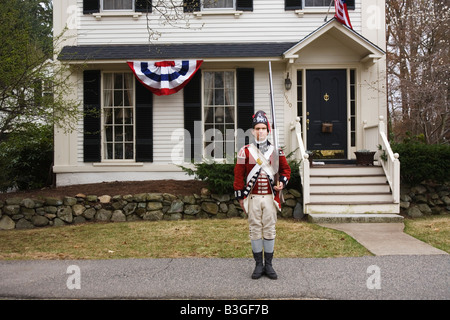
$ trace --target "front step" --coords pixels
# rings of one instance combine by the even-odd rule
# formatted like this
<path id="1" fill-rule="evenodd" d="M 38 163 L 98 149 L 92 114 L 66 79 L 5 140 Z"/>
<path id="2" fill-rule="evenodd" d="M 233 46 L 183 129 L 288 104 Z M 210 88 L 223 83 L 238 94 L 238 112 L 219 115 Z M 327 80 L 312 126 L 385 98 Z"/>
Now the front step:
<path id="1" fill-rule="evenodd" d="M 309 214 L 307 219 L 311 222 L 316 223 L 379 223 L 396 223 L 403 222 L 403 217 L 399 215 L 395 214 Z"/>
<path id="2" fill-rule="evenodd" d="M 381 214 L 399 213 L 399 204 L 394 203 L 392 193 L 388 184 L 382 168 L 377 166 L 333 165 L 320 166 L 312 167 L 310 174 L 310 194 L 309 203 L 305 203 L 305 214 L 368 214 L 372 213 Z"/>

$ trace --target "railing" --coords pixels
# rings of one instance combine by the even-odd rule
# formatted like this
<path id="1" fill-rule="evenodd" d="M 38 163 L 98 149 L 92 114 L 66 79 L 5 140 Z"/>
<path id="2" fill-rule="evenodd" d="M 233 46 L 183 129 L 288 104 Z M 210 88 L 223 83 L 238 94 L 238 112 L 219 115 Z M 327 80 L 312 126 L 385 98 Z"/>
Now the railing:
<path id="1" fill-rule="evenodd" d="M 369 126 L 365 120 L 363 129 L 364 148 L 370 150 L 374 148 L 378 149 L 377 158 L 383 169 L 392 192 L 394 203 L 400 203 L 400 169 L 399 154 L 392 151 L 390 144 L 386 135 L 385 128 L 384 118 L 380 116 L 378 125 Z M 374 140 L 374 136 L 371 132 L 373 128 L 378 128 L 377 133 L 378 137 Z M 378 145 L 375 144 L 377 140 Z"/>
<path id="2" fill-rule="evenodd" d="M 301 179 L 302 184 L 303 204 L 303 208 L 305 212 L 305 204 L 309 203 L 310 199 L 310 169 L 309 156 L 306 152 L 302 138 L 302 133 L 300 119 L 298 116 L 295 121 L 296 122 L 291 122 L 291 128 L 290 126 L 291 134 L 291 150 L 297 150 L 295 156 L 300 161 L 299 172 Z"/>

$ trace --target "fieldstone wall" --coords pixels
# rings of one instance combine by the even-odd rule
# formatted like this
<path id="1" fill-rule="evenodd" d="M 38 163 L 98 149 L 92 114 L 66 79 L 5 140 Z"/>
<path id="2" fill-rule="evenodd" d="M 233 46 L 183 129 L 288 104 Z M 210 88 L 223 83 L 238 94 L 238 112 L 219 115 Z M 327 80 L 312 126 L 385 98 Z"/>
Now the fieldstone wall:
<path id="1" fill-rule="evenodd" d="M 413 218 L 420 217 L 426 215 L 431 215 L 450 214 L 450 186 L 447 184 L 442 184 L 422 183 L 412 187 L 402 185 L 401 188 L 400 206 L 401 208 L 401 212 Z"/>
<path id="2" fill-rule="evenodd" d="M 91 221 L 116 222 L 147 220 L 172 220 L 210 218 L 217 218 L 246 217 L 233 195 L 221 195 L 211 194 L 208 189 L 202 189 L 200 194 L 194 194 L 186 196 L 178 196 L 166 193 L 146 193 L 131 195 L 103 195 L 99 196 L 79 194 L 75 197 L 32 199 L 12 198 L 0 202 L 0 230 L 19 229 L 52 226 L 59 226 L 82 223 Z M 285 218 L 302 215 L 301 194 L 294 189 L 284 191 L 285 202 L 279 215 Z"/>

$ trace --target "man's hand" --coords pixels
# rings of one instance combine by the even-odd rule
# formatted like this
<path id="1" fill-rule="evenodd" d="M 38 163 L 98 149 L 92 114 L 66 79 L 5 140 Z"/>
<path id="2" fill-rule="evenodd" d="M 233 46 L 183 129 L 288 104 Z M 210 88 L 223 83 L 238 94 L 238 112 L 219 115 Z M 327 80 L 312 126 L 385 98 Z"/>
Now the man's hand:
<path id="1" fill-rule="evenodd" d="M 243 199 L 239 199 L 239 203 L 244 212 L 245 214 L 246 212 L 244 205 L 244 200 Z"/>
<path id="2" fill-rule="evenodd" d="M 279 192 L 284 188 L 284 184 L 281 182 L 279 182 L 277 186 L 274 186 L 274 190 L 278 192 Z"/>

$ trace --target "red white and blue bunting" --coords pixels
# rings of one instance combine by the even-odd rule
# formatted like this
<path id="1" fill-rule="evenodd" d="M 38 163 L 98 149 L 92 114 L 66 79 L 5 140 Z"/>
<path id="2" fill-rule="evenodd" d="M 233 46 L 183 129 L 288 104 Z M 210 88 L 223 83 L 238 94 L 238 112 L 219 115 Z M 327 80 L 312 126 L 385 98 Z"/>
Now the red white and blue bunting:
<path id="1" fill-rule="evenodd" d="M 184 87 L 191 79 L 201 66 L 203 60 L 176 60 L 172 61 L 160 61 L 154 62 L 129 61 L 127 62 L 138 80 L 146 87 L 156 95 L 168 95 L 176 93 Z"/>

